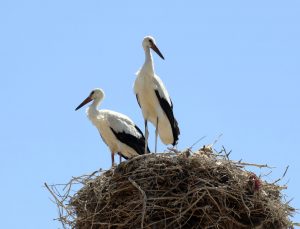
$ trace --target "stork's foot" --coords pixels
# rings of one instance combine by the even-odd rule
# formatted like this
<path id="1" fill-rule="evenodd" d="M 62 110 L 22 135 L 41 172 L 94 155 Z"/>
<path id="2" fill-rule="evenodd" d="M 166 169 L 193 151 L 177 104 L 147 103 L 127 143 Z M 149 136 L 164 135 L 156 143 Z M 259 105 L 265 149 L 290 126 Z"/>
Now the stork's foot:
<path id="1" fill-rule="evenodd" d="M 167 148 L 168 150 L 178 154 L 182 152 L 178 150 L 177 151 L 177 147 L 176 149 L 174 145 L 173 147 L 169 147 Z"/>

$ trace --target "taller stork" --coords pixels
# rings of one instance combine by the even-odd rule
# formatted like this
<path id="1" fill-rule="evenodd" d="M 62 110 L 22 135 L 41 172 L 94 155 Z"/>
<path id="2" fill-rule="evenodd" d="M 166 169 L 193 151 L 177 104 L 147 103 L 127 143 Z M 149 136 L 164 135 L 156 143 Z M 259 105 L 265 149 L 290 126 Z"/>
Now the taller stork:
<path id="1" fill-rule="evenodd" d="M 145 152 L 150 152 L 147 146 L 144 150 L 145 144 L 145 139 L 143 134 L 130 118 L 123 114 L 114 111 L 108 110 L 98 110 L 97 108 L 103 99 L 104 97 L 104 93 L 102 89 L 95 88 L 89 95 L 75 110 L 79 109 L 89 102 L 93 101 L 89 107 L 86 112 L 88 117 L 98 130 L 104 142 L 110 148 L 111 154 L 112 166 L 114 166 L 114 153 L 118 153 L 121 161 L 121 157 L 128 159 L 144 153 Z"/>
<path id="2" fill-rule="evenodd" d="M 145 60 L 144 64 L 141 69 L 137 73 L 137 77 L 134 84 L 134 90 L 139 105 L 142 111 L 144 119 L 145 129 L 145 149 L 147 148 L 149 135 L 147 123 L 148 119 L 155 127 L 155 153 L 157 150 L 157 136 L 159 135 L 162 142 L 167 145 L 169 144 L 176 145 L 177 143 L 180 132 L 177 121 L 174 116 L 173 111 L 173 104 L 169 95 L 161 79 L 155 74 L 154 69 L 154 65 L 150 49 L 154 50 L 163 60 L 164 58 L 162 54 L 156 45 L 154 38 L 150 36 L 146 36 L 143 40 L 142 45 L 144 49 L 145 53 Z"/>

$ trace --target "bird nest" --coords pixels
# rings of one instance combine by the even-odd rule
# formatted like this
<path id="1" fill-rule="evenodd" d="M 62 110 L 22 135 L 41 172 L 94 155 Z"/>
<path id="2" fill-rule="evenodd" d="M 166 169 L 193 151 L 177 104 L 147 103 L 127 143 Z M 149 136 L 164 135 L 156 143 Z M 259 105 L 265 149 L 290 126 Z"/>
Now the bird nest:
<path id="1" fill-rule="evenodd" d="M 46 186 L 54 197 L 60 213 L 58 220 L 62 222 L 63 228 L 89 229 L 112 228 L 215 228 L 221 229 L 248 228 L 293 228 L 293 224 L 289 219 L 295 210 L 285 201 L 281 192 L 285 187 L 263 181 L 253 173 L 246 171 L 245 166 L 253 166 L 266 167 L 266 165 L 256 165 L 233 161 L 229 159 L 225 151 L 218 153 L 214 152 L 209 148 L 203 148 L 196 152 L 187 151 L 140 155 L 130 160 L 123 162 L 116 167 L 106 171 L 97 171 L 92 174 L 74 178 L 63 188 L 59 185 Z M 72 191 L 77 183 L 82 187 L 77 192 Z"/>

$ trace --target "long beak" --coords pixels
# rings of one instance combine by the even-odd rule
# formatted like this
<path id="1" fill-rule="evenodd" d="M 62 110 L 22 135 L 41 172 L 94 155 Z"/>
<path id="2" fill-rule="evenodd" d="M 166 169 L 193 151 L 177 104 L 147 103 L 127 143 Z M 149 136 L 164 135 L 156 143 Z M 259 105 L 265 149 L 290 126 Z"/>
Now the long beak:
<path id="1" fill-rule="evenodd" d="M 151 47 L 164 61 L 164 57 L 158 48 L 153 42 Z"/>
<path id="2" fill-rule="evenodd" d="M 76 111 L 88 103 L 94 99 L 90 98 L 90 96 L 86 98 L 75 110 Z"/>

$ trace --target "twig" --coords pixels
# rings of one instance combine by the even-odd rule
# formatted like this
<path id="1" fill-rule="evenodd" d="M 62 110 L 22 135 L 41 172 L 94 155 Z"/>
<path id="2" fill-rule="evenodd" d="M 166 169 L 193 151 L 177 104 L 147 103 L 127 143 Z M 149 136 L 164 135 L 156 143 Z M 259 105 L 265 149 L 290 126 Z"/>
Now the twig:
<path id="1" fill-rule="evenodd" d="M 207 191 L 204 191 L 200 197 L 198 198 L 197 199 L 194 203 L 190 204 L 188 208 L 182 212 L 180 212 L 180 216 L 175 220 L 168 224 L 167 228 L 169 228 L 169 226 L 171 226 L 174 222 L 175 221 L 176 221 L 180 219 L 189 211 L 196 205 L 197 205 L 197 204 L 207 193 Z"/>
<path id="2" fill-rule="evenodd" d="M 271 167 L 266 164 L 259 164 L 251 163 L 241 162 L 241 160 L 239 161 L 231 161 L 235 164 L 236 164 L 244 166 L 252 166 L 260 168 L 269 168 L 271 169 L 276 167 Z"/>
<path id="3" fill-rule="evenodd" d="M 284 173 L 281 178 L 278 179 L 273 182 L 273 184 L 274 184 L 278 182 L 283 179 L 286 174 L 288 170 L 289 166 L 287 166 Z"/>
<path id="4" fill-rule="evenodd" d="M 49 187 L 46 182 L 44 184 L 45 186 L 56 201 L 61 207 L 67 211 L 70 216 L 72 215 L 72 212 L 69 211 L 69 209 L 67 209 L 67 207 L 60 201 Z"/>
<path id="5" fill-rule="evenodd" d="M 200 138 L 194 143 L 189 147 L 187 148 L 190 150 L 197 144 L 205 138 L 207 137 L 205 136 L 204 136 Z"/>
<path id="6" fill-rule="evenodd" d="M 143 189 L 133 180 L 132 179 L 130 176 L 128 179 L 132 184 L 135 187 L 141 192 L 143 199 L 143 209 L 142 213 L 141 228 L 142 229 L 144 228 L 144 220 L 146 212 L 146 209 L 147 197 L 144 191 L 145 190 L 141 190 Z"/>

